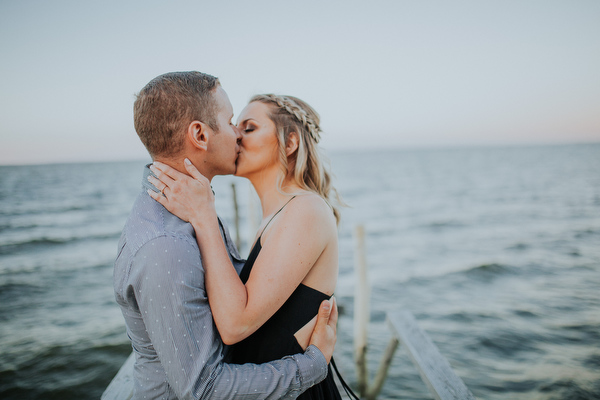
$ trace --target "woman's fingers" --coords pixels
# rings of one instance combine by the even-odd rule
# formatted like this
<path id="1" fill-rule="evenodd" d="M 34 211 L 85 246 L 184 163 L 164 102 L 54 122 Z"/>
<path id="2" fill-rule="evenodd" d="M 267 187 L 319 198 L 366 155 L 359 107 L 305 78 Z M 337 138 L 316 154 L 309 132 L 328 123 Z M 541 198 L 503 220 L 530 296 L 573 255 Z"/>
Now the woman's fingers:
<path id="1" fill-rule="evenodd" d="M 197 170 L 197 169 L 191 162 L 188 158 L 185 158 L 184 163 L 185 167 L 188 172 L 193 178 L 202 182 L 203 181 L 207 179 Z"/>
<path id="2" fill-rule="evenodd" d="M 167 185 L 158 179 L 151 175 L 150 174 L 147 178 L 149 182 L 153 185 L 162 193 L 164 193 L 164 191 L 167 187 Z"/>
<path id="3" fill-rule="evenodd" d="M 185 221 L 194 223 L 196 221 L 200 226 L 204 220 L 212 221 L 212 216 L 216 214 L 214 207 L 214 196 L 210 185 L 210 181 L 199 172 L 195 167 L 191 166 L 186 162 L 185 167 L 186 171 L 181 172 L 163 163 L 155 162 L 150 168 L 156 177 L 149 176 L 147 180 L 157 188 L 158 193 L 151 190 L 148 192 L 151 197 L 162 205 L 170 212 Z"/>
<path id="4" fill-rule="evenodd" d="M 184 164 L 189 176 L 163 163 L 156 161 L 150 165 L 150 168 L 157 178 L 168 187 L 173 188 L 176 182 L 181 182 L 183 185 L 191 177 L 206 187 L 210 186 L 210 183 L 206 177 L 200 173 L 194 165 L 186 157 Z"/>
<path id="5" fill-rule="evenodd" d="M 154 161 L 152 165 L 151 163 L 151 168 L 153 166 L 159 170 L 164 173 L 164 175 L 171 179 L 175 181 L 179 179 L 184 178 L 186 175 L 180 172 L 166 164 L 162 163 L 158 161 Z"/>
<path id="6" fill-rule="evenodd" d="M 161 166 L 151 164 L 150 167 L 151 170 L 158 180 L 159 180 L 168 187 L 172 187 L 174 185 L 175 181 L 173 178 L 164 171 L 163 166 L 166 167 L 171 168 L 163 164 L 159 165 Z"/>
<path id="7" fill-rule="evenodd" d="M 161 194 L 163 193 L 156 192 L 152 190 L 148 189 L 147 191 L 150 196 L 151 197 L 155 200 L 161 204 L 166 207 L 168 200 Z"/>

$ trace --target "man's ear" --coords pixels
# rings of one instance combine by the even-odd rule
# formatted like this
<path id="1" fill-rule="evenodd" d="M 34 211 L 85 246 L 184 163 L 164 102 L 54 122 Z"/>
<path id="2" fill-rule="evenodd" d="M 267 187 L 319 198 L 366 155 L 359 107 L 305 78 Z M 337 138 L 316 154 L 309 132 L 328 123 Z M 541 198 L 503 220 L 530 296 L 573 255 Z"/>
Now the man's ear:
<path id="1" fill-rule="evenodd" d="M 288 157 L 298 150 L 299 142 L 298 134 L 295 132 L 291 132 L 288 137 L 288 139 L 286 145 L 286 154 Z"/>
<path id="2" fill-rule="evenodd" d="M 195 120 L 188 125 L 187 136 L 188 139 L 193 146 L 199 149 L 206 151 L 208 147 L 209 135 L 208 129 L 211 129 L 207 125 L 202 122 Z"/>

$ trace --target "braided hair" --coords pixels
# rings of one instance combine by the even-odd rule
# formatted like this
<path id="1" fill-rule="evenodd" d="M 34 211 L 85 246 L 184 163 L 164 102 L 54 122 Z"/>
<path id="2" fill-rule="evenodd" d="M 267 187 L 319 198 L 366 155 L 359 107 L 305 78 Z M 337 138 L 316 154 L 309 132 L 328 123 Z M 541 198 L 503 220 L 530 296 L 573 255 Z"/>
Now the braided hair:
<path id="1" fill-rule="evenodd" d="M 271 94 L 261 94 L 251 98 L 250 103 L 257 101 L 271 106 L 269 116 L 275 125 L 279 145 L 278 152 L 283 174 L 278 184 L 280 189 L 285 177 L 291 177 L 297 185 L 306 190 L 314 192 L 323 198 L 331 207 L 337 222 L 339 223 L 340 217 L 339 206 L 344 205 L 338 193 L 331 183 L 331 174 L 325 166 L 318 144 L 320 137 L 320 118 L 316 111 L 304 101 L 292 96 L 283 96 Z M 292 131 L 298 135 L 298 149 L 288 158 L 286 151 L 286 145 Z"/>

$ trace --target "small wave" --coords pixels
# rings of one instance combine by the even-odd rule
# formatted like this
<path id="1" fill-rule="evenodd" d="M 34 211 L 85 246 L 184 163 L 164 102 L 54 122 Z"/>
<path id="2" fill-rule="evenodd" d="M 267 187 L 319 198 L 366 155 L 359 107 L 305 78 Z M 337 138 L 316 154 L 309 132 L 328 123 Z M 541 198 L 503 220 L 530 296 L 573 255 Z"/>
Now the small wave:
<path id="1" fill-rule="evenodd" d="M 5 210 L 0 210 L 0 216 L 7 216 L 9 217 L 26 215 L 28 216 L 32 215 L 49 214 L 60 214 L 72 212 L 77 211 L 92 211 L 95 207 L 94 205 L 90 204 L 70 205 L 66 206 L 51 206 L 49 205 L 45 207 L 35 204 L 30 208 L 20 207 L 22 208 L 14 207 L 13 209 Z"/>
<path id="2" fill-rule="evenodd" d="M 43 292 L 43 288 L 39 286 L 30 284 L 22 283 L 18 283 L 8 282 L 10 283 L 0 284 L 0 301 L 9 298 L 14 298 L 15 295 L 21 295 L 25 294 L 29 295 L 35 293 L 39 293 Z"/>
<path id="3" fill-rule="evenodd" d="M 594 381 L 582 383 L 583 382 L 578 382 L 574 379 L 563 379 L 544 385 L 539 388 L 539 391 L 543 393 L 552 393 L 555 397 L 552 398 L 585 400 L 586 399 L 596 399 L 600 398 L 600 381 Z"/>
<path id="4" fill-rule="evenodd" d="M 488 282 L 496 278 L 504 276 L 515 275 L 519 270 L 518 268 L 491 262 L 490 264 L 483 264 L 473 267 L 461 270 L 456 270 L 442 273 L 437 275 L 425 276 L 413 276 L 407 279 L 405 284 L 413 286 L 422 286 L 426 287 L 432 284 L 437 283 L 460 285 L 465 284 L 465 277 L 476 280 Z"/>
<path id="5" fill-rule="evenodd" d="M 518 270 L 517 268 L 501 264 L 495 263 L 491 263 L 489 264 L 483 264 L 469 269 L 461 272 L 461 274 L 473 279 L 484 281 L 490 281 L 499 277 L 513 275 L 515 275 Z"/>
<path id="6" fill-rule="evenodd" d="M 36 285 L 21 283 L 6 283 L 1 285 L 0 286 L 0 321 L 7 322 L 11 320 L 15 315 L 30 308 L 35 303 L 41 304 L 35 299 L 40 299 L 45 290 L 44 288 Z"/>
<path id="7" fill-rule="evenodd" d="M 65 346 L 55 345 L 36 349 L 29 355 L 14 356 L 10 363 L 0 363 L 0 381 L 7 383 L 0 387 L 0 399 L 9 396 L 13 398 L 67 398 L 71 399 L 92 398 L 99 398 L 108 384 L 132 350 L 128 342 L 113 346 L 87 347 L 83 344 L 79 344 Z M 45 376 L 43 381 L 34 379 L 34 377 Z"/>
<path id="8" fill-rule="evenodd" d="M 127 342 L 114 343 L 98 345 L 91 347 L 92 351 L 106 353 L 110 355 L 128 355 L 132 350 L 131 344 L 128 340 Z"/>
<path id="9" fill-rule="evenodd" d="M 507 250 L 519 251 L 523 251 L 528 249 L 530 247 L 528 244 L 522 243 L 517 243 L 513 245 L 507 247 Z"/>
<path id="10" fill-rule="evenodd" d="M 493 392 L 506 393 L 522 393 L 531 392 L 537 389 L 545 381 L 539 380 L 526 379 L 521 381 L 509 380 L 505 380 L 500 383 L 491 385 L 489 384 L 483 386 L 487 389 Z"/>
<path id="11" fill-rule="evenodd" d="M 491 263 L 487 264 L 480 264 L 475 266 L 454 270 L 442 272 L 439 274 L 415 276 L 408 277 L 403 283 L 410 286 L 425 287 L 430 291 L 429 285 L 441 285 L 440 287 L 448 288 L 452 287 L 456 290 L 473 283 L 483 283 L 488 284 L 498 279 L 530 275 L 548 274 L 552 270 L 532 264 L 524 266 L 518 266 L 496 263 Z"/>
<path id="12" fill-rule="evenodd" d="M 437 230 L 449 228 L 458 228 L 463 227 L 466 225 L 464 223 L 454 220 L 443 220 L 439 221 L 433 221 L 423 226 L 426 228 L 428 228 Z"/>
<path id="13" fill-rule="evenodd" d="M 523 334 L 522 332 L 502 330 L 489 332 L 483 337 L 480 337 L 477 342 L 468 347 L 476 351 L 486 350 L 491 352 L 497 356 L 503 357 L 516 358 L 522 353 L 537 353 L 544 352 L 538 346 L 539 343 L 545 343 L 544 338 L 532 333 Z"/>
<path id="14" fill-rule="evenodd" d="M 565 342 L 572 343 L 594 344 L 600 342 L 600 325 L 588 324 L 578 324 L 574 325 L 569 325 L 561 327 L 561 337 Z"/>
<path id="15" fill-rule="evenodd" d="M 600 354 L 594 354 L 587 357 L 586 358 L 582 363 L 584 366 L 598 370 L 600 370 Z"/>
<path id="16" fill-rule="evenodd" d="M 539 315 L 530 311 L 526 310 L 513 310 L 512 313 L 520 317 L 527 318 L 535 318 L 539 317 Z"/>
<path id="17" fill-rule="evenodd" d="M 449 321 L 457 322 L 470 323 L 478 321 L 489 320 L 497 320 L 500 318 L 495 316 L 487 314 L 476 313 L 460 312 L 456 312 L 442 317 L 442 319 L 451 320 Z"/>
<path id="18" fill-rule="evenodd" d="M 573 236 L 577 239 L 584 239 L 590 237 L 597 236 L 595 235 L 600 235 L 600 230 L 596 229 L 588 228 L 589 229 L 584 229 L 575 231 Z"/>
<path id="19" fill-rule="evenodd" d="M 22 240 L 7 241 L 7 242 L 0 244 L 0 255 L 4 255 L 13 254 L 27 249 L 38 248 L 53 246 L 57 246 L 80 241 L 93 240 L 116 239 L 120 236 L 121 232 L 117 232 L 113 233 L 103 233 L 94 235 L 63 237 L 48 237 L 46 236 Z"/>
<path id="20" fill-rule="evenodd" d="M 56 238 L 48 237 L 41 237 L 39 238 L 34 238 L 29 240 L 25 240 L 21 241 L 17 240 L 12 242 L 8 241 L 8 243 L 0 244 L 0 248 L 7 246 L 32 245 L 47 245 L 60 244 L 79 239 L 74 237 L 66 238 L 62 238 L 54 237 Z"/>

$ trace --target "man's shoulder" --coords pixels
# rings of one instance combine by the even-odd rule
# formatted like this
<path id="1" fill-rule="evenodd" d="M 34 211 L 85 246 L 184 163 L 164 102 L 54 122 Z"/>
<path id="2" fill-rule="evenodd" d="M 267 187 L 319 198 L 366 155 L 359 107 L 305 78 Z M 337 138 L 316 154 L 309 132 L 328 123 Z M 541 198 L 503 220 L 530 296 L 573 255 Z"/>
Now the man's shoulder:
<path id="1" fill-rule="evenodd" d="M 141 193 L 135 201 L 123 230 L 123 238 L 127 246 L 134 252 L 139 249 L 150 243 L 162 242 L 160 243 L 172 242 L 174 246 L 192 247 L 197 250 L 197 245 L 193 228 L 190 224 L 180 219 L 166 210 L 161 204 L 157 202 L 145 193 Z"/>
<path id="2" fill-rule="evenodd" d="M 202 270 L 202 264 L 199 249 L 193 233 L 193 227 L 170 213 L 146 194 L 142 193 L 136 200 L 124 228 L 119 245 L 119 250 L 115 263 L 114 273 L 116 291 L 122 290 L 124 285 L 134 282 L 139 282 L 147 277 L 153 277 L 159 280 L 165 278 L 174 278 L 181 275 L 179 270 L 192 271 Z M 201 274 L 193 274 L 192 279 L 200 279 L 199 285 L 203 283 Z M 165 266 L 174 266 L 166 270 Z"/>

